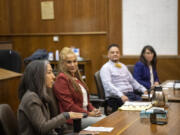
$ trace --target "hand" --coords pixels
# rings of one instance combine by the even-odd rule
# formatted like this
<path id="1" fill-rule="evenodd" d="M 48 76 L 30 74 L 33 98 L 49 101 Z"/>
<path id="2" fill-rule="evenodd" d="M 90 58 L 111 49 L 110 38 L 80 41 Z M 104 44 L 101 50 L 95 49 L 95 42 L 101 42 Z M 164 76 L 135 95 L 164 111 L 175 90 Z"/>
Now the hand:
<path id="1" fill-rule="evenodd" d="M 121 96 L 121 99 L 123 102 L 128 101 L 128 97 L 126 96 Z"/>
<path id="2" fill-rule="evenodd" d="M 96 114 L 96 116 L 100 116 L 102 114 L 100 110 L 101 109 L 96 109 L 96 108 L 93 110 Z"/>
<path id="3" fill-rule="evenodd" d="M 148 93 L 148 91 L 145 91 L 144 94 L 147 95 Z"/>
<path id="4" fill-rule="evenodd" d="M 83 118 L 83 113 L 70 112 L 69 111 L 70 119 L 79 119 Z"/>
<path id="5" fill-rule="evenodd" d="M 159 86 L 159 82 L 154 82 L 154 85 L 152 86 Z"/>
<path id="6" fill-rule="evenodd" d="M 101 113 L 99 109 L 94 109 L 94 110 L 88 113 L 88 116 L 96 117 L 101 116 L 102 113 Z"/>

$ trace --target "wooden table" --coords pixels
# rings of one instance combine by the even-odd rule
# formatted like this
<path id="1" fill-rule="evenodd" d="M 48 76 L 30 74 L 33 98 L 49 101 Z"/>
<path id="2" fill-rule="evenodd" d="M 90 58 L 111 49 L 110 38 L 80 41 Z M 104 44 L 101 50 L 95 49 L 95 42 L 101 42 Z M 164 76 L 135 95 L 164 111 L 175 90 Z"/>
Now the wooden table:
<path id="1" fill-rule="evenodd" d="M 174 82 L 174 80 L 168 80 L 164 82 L 160 85 L 162 86 L 165 93 L 167 93 L 168 97 L 168 102 L 180 102 L 180 89 L 175 89 L 172 87 L 168 88 L 164 88 L 165 85 L 170 82 Z"/>
<path id="2" fill-rule="evenodd" d="M 163 87 L 163 90 L 168 97 L 168 102 L 180 102 L 180 89 L 175 89 L 172 87 L 164 87 L 167 83 L 172 82 L 174 82 L 174 80 L 168 80 L 164 82 L 160 85 Z M 142 97 L 143 100 L 147 100 L 147 97 Z"/>
<path id="3" fill-rule="evenodd" d="M 119 110 L 108 116 L 102 120 L 92 125 L 98 127 L 98 126 L 109 127 L 114 127 L 114 128 L 110 133 L 106 132 L 101 132 L 100 135 L 180 135 L 180 104 L 178 103 L 167 103 L 169 104 L 168 111 L 168 124 L 164 125 L 161 125 L 151 124 L 149 119 L 140 119 L 140 112 L 130 111 L 119 111 Z"/>
<path id="4" fill-rule="evenodd" d="M 11 71 L 4 69 L 0 68 L 0 104 L 5 103 L 10 105 L 15 112 L 16 112 L 17 109 L 19 104 L 18 95 L 18 90 L 20 79 L 20 78 L 22 75 L 22 74 Z"/>

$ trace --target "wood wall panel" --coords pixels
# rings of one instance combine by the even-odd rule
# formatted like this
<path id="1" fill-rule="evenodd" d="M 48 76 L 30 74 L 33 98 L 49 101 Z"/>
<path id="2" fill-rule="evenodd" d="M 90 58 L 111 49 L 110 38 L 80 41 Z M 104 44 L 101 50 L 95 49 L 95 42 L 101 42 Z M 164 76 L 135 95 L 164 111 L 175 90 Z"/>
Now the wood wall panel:
<path id="1" fill-rule="evenodd" d="M 9 0 L 0 0 L 0 34 L 10 34 L 10 15 L 9 4 Z"/>
<path id="2" fill-rule="evenodd" d="M 90 71 L 88 71 L 90 75 L 90 79 L 88 80 L 91 80 L 89 88 L 90 88 L 91 93 L 96 93 L 96 88 L 94 80 L 94 73 L 98 70 L 99 70 L 103 63 L 102 58 L 103 60 L 103 54 L 106 53 L 106 48 L 103 46 L 106 46 L 107 39 L 106 35 L 79 35 L 75 36 L 59 36 L 60 42 L 56 43 L 57 42 L 53 42 L 53 36 L 16 36 L 12 38 L 13 46 L 14 50 L 15 50 L 20 53 L 20 54 L 22 58 L 23 59 L 31 55 L 32 55 L 32 53 L 38 49 L 46 49 L 47 51 L 51 51 L 55 53 L 55 50 L 59 49 L 60 51 L 63 47 L 67 46 L 70 47 L 74 46 L 75 47 L 80 48 L 80 54 L 83 58 L 91 60 L 90 66 Z M 1 38 L 2 38 L 1 36 L 0 40 L 1 42 Z"/>
<path id="3" fill-rule="evenodd" d="M 179 28 L 180 24 L 180 4 L 179 0 L 178 1 L 178 39 L 179 39 L 180 39 L 180 26 Z M 180 57 L 180 41 L 178 40 L 178 54 Z"/>
<path id="4" fill-rule="evenodd" d="M 122 0 L 52 0 L 54 3 L 55 20 L 41 20 L 40 3 L 42 1 L 48 1 L 46 0 L 1 0 L 0 3 L 0 41 L 11 41 L 15 50 L 19 52 L 23 59 L 29 56 L 36 50 L 41 48 L 45 48 L 49 51 L 55 52 L 56 49 L 60 49 L 65 46 L 74 46 L 80 48 L 81 52 L 81 56 L 87 58 L 91 60 L 91 79 L 92 81 L 90 86 L 92 93 L 96 93 L 96 89 L 93 76 L 96 71 L 100 69 L 100 68 L 107 60 L 106 53 L 107 55 L 106 49 L 108 45 L 112 43 L 116 43 L 120 45 L 122 53 Z M 180 76 L 178 69 L 180 59 L 175 57 L 159 58 L 158 61 L 158 70 L 161 82 L 167 79 L 178 79 Z M 139 57 L 122 57 L 121 61 L 126 64 L 135 64 Z M 53 35 L 59 35 L 60 41 L 56 43 L 52 41 Z M 178 40 L 178 54 L 180 54 L 180 43 Z M 180 16 L 180 11 L 178 7 L 178 17 Z M 180 28 L 178 27 L 178 37 L 179 37 Z M 180 21 L 178 20 L 178 26 Z"/>
<path id="5" fill-rule="evenodd" d="M 180 69 L 179 71 L 180 63 L 180 57 L 178 56 L 158 56 L 157 66 L 157 70 L 159 77 L 160 81 L 163 82 L 166 80 L 180 80 Z M 125 56 L 120 58 L 120 61 L 125 64 L 134 64 L 138 61 L 139 57 L 135 56 L 128 56 L 130 57 L 126 56 L 125 58 Z"/>
<path id="6" fill-rule="evenodd" d="M 109 4 L 108 11 L 108 16 L 109 14 L 108 23 L 109 23 L 108 28 L 109 39 L 108 44 L 110 44 L 115 43 L 120 45 L 120 51 L 122 55 L 122 0 L 109 0 L 108 3 L 109 1 L 108 6 Z"/>
<path id="7" fill-rule="evenodd" d="M 12 29 L 13 33 L 49 33 L 70 32 L 82 32 L 101 31 L 105 31 L 107 26 L 107 0 L 51 0 L 54 1 L 54 5 L 55 19 L 51 20 L 41 20 L 41 11 L 40 2 L 46 0 L 30 0 L 26 1 L 22 0 L 11 1 L 12 15 Z"/>

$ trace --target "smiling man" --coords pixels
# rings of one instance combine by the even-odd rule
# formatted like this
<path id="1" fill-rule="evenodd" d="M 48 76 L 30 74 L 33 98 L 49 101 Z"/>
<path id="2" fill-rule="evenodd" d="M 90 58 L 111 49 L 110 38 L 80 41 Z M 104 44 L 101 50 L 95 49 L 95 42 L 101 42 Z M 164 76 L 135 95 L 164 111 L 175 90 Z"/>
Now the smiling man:
<path id="1" fill-rule="evenodd" d="M 138 91 L 138 93 L 143 93 L 147 94 L 147 90 L 134 79 L 131 74 L 123 63 L 119 62 L 120 54 L 119 46 L 116 44 L 111 44 L 108 48 L 108 55 L 109 61 L 103 65 L 100 71 L 100 76 L 105 90 L 105 94 L 106 98 L 109 98 L 108 100 L 108 104 L 113 108 L 113 111 L 117 110 L 118 107 L 122 105 L 125 101 L 137 101 L 141 100 L 141 98 L 140 94 L 136 94 L 135 91 Z M 112 98 L 109 97 L 114 97 Z"/>

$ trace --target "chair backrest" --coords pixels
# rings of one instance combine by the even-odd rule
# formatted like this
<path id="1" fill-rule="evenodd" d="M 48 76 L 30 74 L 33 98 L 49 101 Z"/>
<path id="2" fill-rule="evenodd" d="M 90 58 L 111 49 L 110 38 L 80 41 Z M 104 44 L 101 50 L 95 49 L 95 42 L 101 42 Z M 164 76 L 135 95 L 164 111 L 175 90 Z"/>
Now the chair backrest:
<path id="1" fill-rule="evenodd" d="M 131 74 L 133 75 L 134 69 L 134 65 L 126 65 Z"/>
<path id="2" fill-rule="evenodd" d="M 5 135 L 17 135 L 18 133 L 17 119 L 16 116 L 11 108 L 8 104 L 0 104 L 0 134 Z"/>
<path id="3" fill-rule="evenodd" d="M 100 99 L 105 99 L 105 94 L 104 90 L 100 76 L 100 71 L 97 71 L 94 76 L 95 81 L 98 92 L 98 95 Z"/>
<path id="4" fill-rule="evenodd" d="M 14 71 L 15 72 L 19 72 L 20 74 L 21 70 L 21 67 L 22 61 L 20 56 L 16 51 L 12 50 L 0 50 L 0 68 L 3 68 Z"/>
<path id="5" fill-rule="evenodd" d="M 49 106 L 51 118 L 55 117 L 56 116 L 60 113 L 57 99 L 53 91 L 54 90 L 48 90 L 49 98 L 50 98 L 49 101 Z"/>

